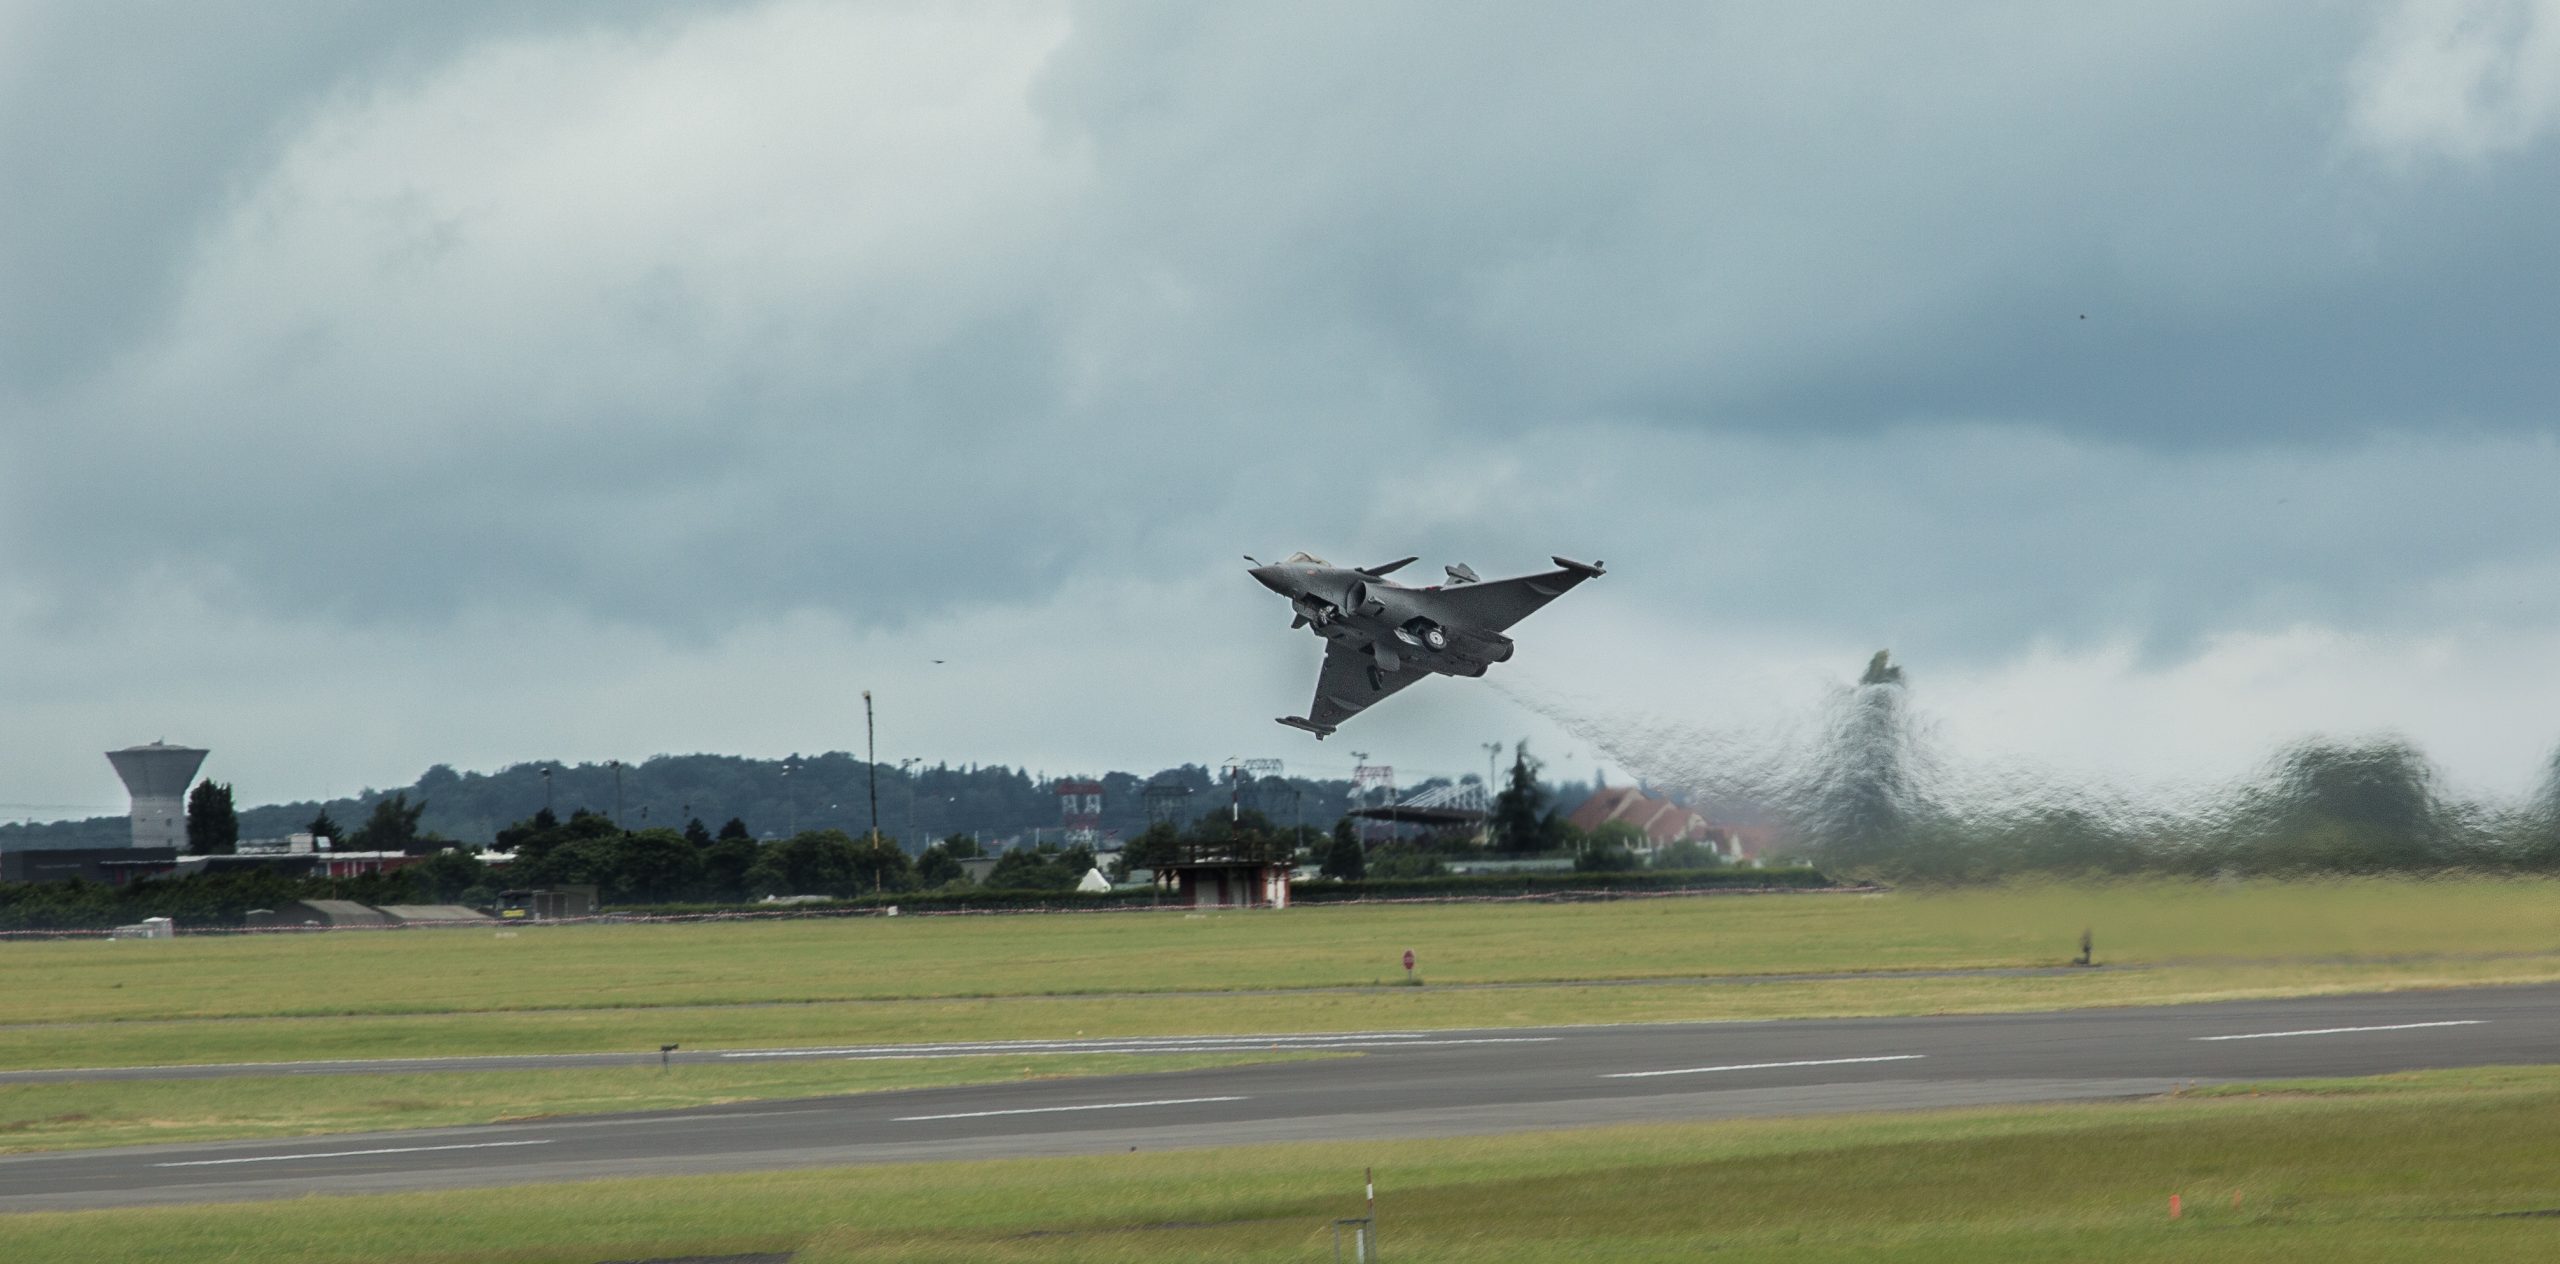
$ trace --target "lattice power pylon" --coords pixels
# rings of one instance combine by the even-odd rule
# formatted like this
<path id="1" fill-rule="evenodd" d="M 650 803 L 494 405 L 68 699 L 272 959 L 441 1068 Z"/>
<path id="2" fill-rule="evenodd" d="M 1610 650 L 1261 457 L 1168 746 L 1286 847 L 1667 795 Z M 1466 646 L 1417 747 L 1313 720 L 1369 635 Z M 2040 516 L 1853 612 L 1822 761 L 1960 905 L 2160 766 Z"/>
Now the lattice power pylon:
<path id="1" fill-rule="evenodd" d="M 1188 822 L 1191 789 L 1177 782 L 1165 781 L 1151 781 L 1144 787 L 1142 792 L 1150 827 L 1159 824 L 1169 824 L 1179 829 Z"/>
<path id="2" fill-rule="evenodd" d="M 1366 752 L 1353 752 L 1361 762 L 1355 766 L 1353 777 L 1353 809 L 1392 804 L 1395 800 L 1395 774 L 1392 765 L 1368 765 Z M 1371 823 L 1364 818 L 1360 827 L 1360 836 L 1364 844 L 1371 840 Z"/>

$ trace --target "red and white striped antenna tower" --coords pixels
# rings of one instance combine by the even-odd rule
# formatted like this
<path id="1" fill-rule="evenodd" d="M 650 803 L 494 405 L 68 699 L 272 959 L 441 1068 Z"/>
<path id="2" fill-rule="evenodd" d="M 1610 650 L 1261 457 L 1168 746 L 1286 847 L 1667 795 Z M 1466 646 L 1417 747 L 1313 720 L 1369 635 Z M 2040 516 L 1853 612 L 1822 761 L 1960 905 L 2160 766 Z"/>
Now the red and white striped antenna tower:
<path id="1" fill-rule="evenodd" d="M 1062 779 L 1052 784 L 1060 803 L 1062 824 L 1068 845 L 1094 846 L 1099 840 L 1103 805 L 1104 785 L 1099 781 Z"/>

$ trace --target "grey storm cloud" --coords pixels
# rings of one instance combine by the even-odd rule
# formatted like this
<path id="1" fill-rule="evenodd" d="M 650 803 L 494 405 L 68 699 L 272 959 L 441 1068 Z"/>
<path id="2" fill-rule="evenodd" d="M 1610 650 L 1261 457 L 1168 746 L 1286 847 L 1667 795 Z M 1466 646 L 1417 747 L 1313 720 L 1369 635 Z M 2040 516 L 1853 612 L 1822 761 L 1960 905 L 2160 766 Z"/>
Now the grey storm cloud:
<path id="1" fill-rule="evenodd" d="M 2314 439 L 2454 416 L 2494 424 L 2538 424 L 2560 368 L 2519 350 L 2551 342 L 2556 259 L 2539 221 L 2556 168 L 2538 145 L 2493 174 L 2389 162 L 2359 137 L 2359 59 L 2375 36 L 2376 14 L 2267 6 L 2171 5 L 2041 12 L 2006 6 L 1657 6 L 1612 22 L 1533 5 L 1482 9 L 1460 30 L 1427 9 L 1364 6 L 1214 9 L 1078 32 L 1040 97 L 1058 123 L 1091 138 L 1116 223 L 1144 225 L 1140 260 L 1210 289 L 1255 355 L 1346 346 L 1472 426 L 1504 430 L 1593 415 L 1723 429 L 1866 432 L 1915 420 L 2010 418 L 2146 445 Z"/>
<path id="2" fill-rule="evenodd" d="M 87 587 L 183 577 L 222 600 L 354 624 L 555 602 L 684 637 L 804 606 L 878 625 L 1051 594 L 1074 575 L 1195 571 L 1247 548 L 1439 547 L 1496 567 L 1589 538 L 1649 567 L 1663 599 L 1787 621 L 1910 624 L 1951 652 L 1995 652 L 2028 637 L 2459 606 L 2465 575 L 2545 566 L 2560 282 L 2541 8 L 2516 6 L 2507 63 L 2396 9 L 2194 3 L 2038 10 L 2009 5 L 1557 8 L 1334 5 L 962 9 L 822 6 L 191 10 L 35 6 L 13 12 L 0 164 L 23 174 L 0 216 L 1 559 L 57 605 Z M 2395 496 L 2464 504 L 2460 515 L 2395 511 Z"/>
<path id="3" fill-rule="evenodd" d="M 0 385 L 37 395 L 108 367 L 117 354 L 148 338 L 181 284 L 193 237 L 274 161 L 297 127 L 336 95 L 391 89 L 480 42 L 575 28 L 610 10 L 620 22 L 648 21 L 665 3 L 604 5 L 583 0 L 532 7 L 464 0 L 428 5 L 349 2 L 285 5 L 222 2 L 170 6 L 114 0 L 75 5 L 13 0 L 0 6 L 0 168 L 11 175 L 12 194 L 0 206 Z"/>

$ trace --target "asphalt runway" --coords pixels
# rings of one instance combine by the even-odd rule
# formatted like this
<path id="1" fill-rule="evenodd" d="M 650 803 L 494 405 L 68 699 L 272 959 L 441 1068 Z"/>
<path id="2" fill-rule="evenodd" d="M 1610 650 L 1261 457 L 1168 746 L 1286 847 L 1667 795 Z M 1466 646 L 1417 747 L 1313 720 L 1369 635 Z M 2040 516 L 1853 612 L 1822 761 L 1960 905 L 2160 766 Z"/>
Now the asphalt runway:
<path id="1" fill-rule="evenodd" d="M 933 1057 L 1215 1048 L 1333 1049 L 1358 1056 L 1266 1065 L 924 1090 L 475 1127 L 22 1155 L 0 1158 L 0 1211 L 53 1210 L 531 1183 L 618 1176 L 729 1172 L 854 1163 L 1105 1153 L 1294 1140 L 1440 1137 L 1597 1124 L 2145 1096 L 2192 1082 L 2377 1074 L 2412 1069 L 2549 1062 L 2560 1049 L 2560 985 L 2004 1015 L 784 1050 L 689 1051 L 675 1068 L 719 1059 Z M 308 1065 L 332 1074 L 462 1067 L 630 1064 L 627 1054 Z M 275 1075 L 291 1063 L 187 1071 Z"/>

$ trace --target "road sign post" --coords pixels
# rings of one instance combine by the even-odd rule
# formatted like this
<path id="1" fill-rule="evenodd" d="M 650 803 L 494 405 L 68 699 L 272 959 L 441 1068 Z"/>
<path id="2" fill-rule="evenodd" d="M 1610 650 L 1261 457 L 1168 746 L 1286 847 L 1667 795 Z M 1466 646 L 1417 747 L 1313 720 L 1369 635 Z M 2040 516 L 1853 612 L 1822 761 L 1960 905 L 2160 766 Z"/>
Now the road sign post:
<path id="1" fill-rule="evenodd" d="M 1366 1201 L 1366 1213 L 1363 1217 L 1338 1219 L 1333 1222 L 1333 1239 L 1334 1257 L 1338 1264 L 1343 1259 L 1342 1248 L 1343 1230 L 1348 1227 L 1351 1231 L 1354 1264 L 1369 1264 L 1379 1258 L 1375 1233 L 1374 1169 L 1364 1169 L 1364 1193 Z"/>
<path id="2" fill-rule="evenodd" d="M 1408 949 L 1403 954 L 1402 962 L 1408 984 L 1412 982 L 1414 977 L 1413 973 L 1416 965 L 1416 956 L 1412 950 Z"/>

